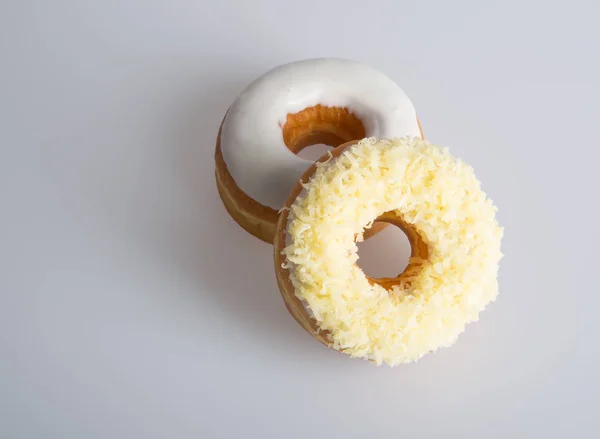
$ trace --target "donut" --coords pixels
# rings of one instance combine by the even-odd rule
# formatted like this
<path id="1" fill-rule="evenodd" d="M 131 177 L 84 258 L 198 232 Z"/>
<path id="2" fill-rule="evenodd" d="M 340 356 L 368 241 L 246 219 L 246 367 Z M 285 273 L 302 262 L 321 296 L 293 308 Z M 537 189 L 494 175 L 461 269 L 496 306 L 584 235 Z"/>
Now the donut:
<path id="1" fill-rule="evenodd" d="M 232 218 L 247 231 L 266 242 L 272 244 L 279 212 L 291 190 L 303 173 L 313 162 L 295 155 L 305 147 L 320 143 L 335 147 L 349 141 L 370 137 L 422 136 L 415 109 L 406 94 L 386 75 L 368 65 L 344 59 L 311 59 L 278 66 L 252 82 L 228 109 L 218 133 L 215 154 L 217 187 L 222 201 Z"/>
<path id="2" fill-rule="evenodd" d="M 436 349 L 452 345 L 468 323 L 477 320 L 480 312 L 498 296 L 497 279 L 503 230 L 496 221 L 496 207 L 482 190 L 472 168 L 442 148 L 416 137 L 407 137 L 389 140 L 369 138 L 343 145 L 311 166 L 290 193 L 278 222 L 274 244 L 275 269 L 279 288 L 287 308 L 300 325 L 319 341 L 334 349 L 352 356 L 390 365 L 411 362 Z M 412 250 L 408 267 L 395 278 L 370 278 L 358 266 L 357 243 L 364 229 L 375 221 L 386 222 L 401 228 L 408 237 Z"/>

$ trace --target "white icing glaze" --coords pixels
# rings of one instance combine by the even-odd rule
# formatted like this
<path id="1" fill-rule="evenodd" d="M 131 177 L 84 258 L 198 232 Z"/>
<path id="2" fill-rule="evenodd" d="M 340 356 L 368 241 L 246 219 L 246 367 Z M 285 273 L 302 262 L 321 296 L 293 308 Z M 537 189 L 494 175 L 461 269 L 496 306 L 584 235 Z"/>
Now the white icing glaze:
<path id="1" fill-rule="evenodd" d="M 281 128 L 285 123 L 287 114 L 293 114 L 318 104 L 325 106 L 345 107 L 361 120 L 365 128 L 367 137 L 389 138 L 400 137 L 407 135 L 421 137 L 414 106 L 402 89 L 383 73 L 365 64 L 342 59 L 310 59 L 276 67 L 251 83 L 231 106 L 224 121 L 221 134 L 221 146 L 223 158 L 232 177 L 240 189 L 247 195 L 261 204 L 277 210 L 282 207 L 291 189 L 312 162 L 301 158 L 290 151 L 284 143 Z"/>

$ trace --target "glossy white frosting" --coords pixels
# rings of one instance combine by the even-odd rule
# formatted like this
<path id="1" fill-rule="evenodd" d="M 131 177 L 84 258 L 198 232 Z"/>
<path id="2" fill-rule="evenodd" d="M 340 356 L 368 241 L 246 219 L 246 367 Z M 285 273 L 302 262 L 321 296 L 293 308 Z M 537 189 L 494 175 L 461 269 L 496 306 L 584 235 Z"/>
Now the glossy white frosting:
<path id="1" fill-rule="evenodd" d="M 367 137 L 389 138 L 420 135 L 415 108 L 403 90 L 382 72 L 362 63 L 341 59 L 309 59 L 276 67 L 254 81 L 246 88 L 228 110 L 221 132 L 221 146 L 223 158 L 232 177 L 240 189 L 247 195 L 261 204 L 277 210 L 282 207 L 291 189 L 312 162 L 299 157 L 288 149 L 283 140 L 282 129 L 288 115 L 319 104 L 332 107 L 345 107 L 361 120 L 365 128 Z"/>

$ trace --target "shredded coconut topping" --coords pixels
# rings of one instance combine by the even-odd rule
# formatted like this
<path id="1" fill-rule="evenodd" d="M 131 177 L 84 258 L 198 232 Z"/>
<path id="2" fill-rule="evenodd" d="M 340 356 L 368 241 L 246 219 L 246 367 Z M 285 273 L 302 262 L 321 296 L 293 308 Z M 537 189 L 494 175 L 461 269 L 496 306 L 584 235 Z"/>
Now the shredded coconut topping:
<path id="1" fill-rule="evenodd" d="M 497 272 L 501 257 L 500 244 L 503 232 L 495 218 L 496 208 L 482 190 L 472 168 L 450 154 L 446 148 L 441 148 L 419 138 L 406 137 L 392 140 L 365 139 L 350 147 L 335 159 L 319 164 L 314 174 L 291 206 L 286 232 L 285 265 L 297 297 L 307 305 L 320 328 L 330 332 L 333 348 L 353 356 L 393 365 L 414 361 L 437 348 L 452 345 L 469 322 L 478 320 L 478 315 L 498 294 Z M 428 260 L 414 261 L 420 268 L 405 274 L 411 279 L 388 290 L 377 284 L 372 284 L 356 263 L 358 258 L 356 241 L 362 240 L 362 233 L 379 216 L 392 210 L 417 231 L 428 247 Z"/>

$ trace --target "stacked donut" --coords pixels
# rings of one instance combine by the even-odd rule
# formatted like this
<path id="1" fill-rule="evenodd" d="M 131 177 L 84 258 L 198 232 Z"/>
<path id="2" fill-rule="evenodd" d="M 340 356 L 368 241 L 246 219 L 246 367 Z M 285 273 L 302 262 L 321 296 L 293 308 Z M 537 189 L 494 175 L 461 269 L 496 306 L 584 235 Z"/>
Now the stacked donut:
<path id="1" fill-rule="evenodd" d="M 496 208 L 482 190 L 472 168 L 451 155 L 448 150 L 425 142 L 414 107 L 404 92 L 386 75 L 364 64 L 339 59 L 314 59 L 278 66 L 250 84 L 229 108 L 219 131 L 215 153 L 217 186 L 223 203 L 234 220 L 250 233 L 274 246 L 275 271 L 279 287 L 288 311 L 313 337 L 341 353 L 391 365 L 414 361 L 437 348 L 453 344 L 468 322 L 477 320 L 479 314 L 498 294 L 497 278 L 502 230 L 495 218 Z M 370 278 L 358 266 L 357 243 L 388 224 L 396 225 L 405 232 L 413 249 L 408 267 L 396 278 Z M 305 147 L 320 143 L 336 147 L 314 164 L 295 155 Z"/>

